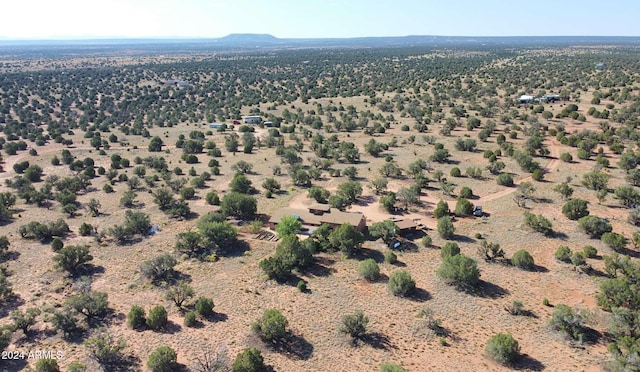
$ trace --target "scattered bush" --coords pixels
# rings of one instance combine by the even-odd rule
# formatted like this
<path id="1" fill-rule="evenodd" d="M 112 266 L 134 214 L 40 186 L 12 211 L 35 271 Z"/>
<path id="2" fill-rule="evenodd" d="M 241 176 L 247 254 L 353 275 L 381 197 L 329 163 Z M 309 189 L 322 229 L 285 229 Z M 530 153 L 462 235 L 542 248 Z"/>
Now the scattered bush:
<path id="1" fill-rule="evenodd" d="M 163 306 L 159 305 L 154 307 L 150 310 L 149 314 L 146 320 L 146 324 L 150 329 L 154 330 L 158 330 L 164 327 L 168 322 L 166 309 Z"/>
<path id="2" fill-rule="evenodd" d="M 507 173 L 501 173 L 496 179 L 497 184 L 500 185 L 504 186 L 511 187 L 514 185 L 514 181 L 511 175 Z"/>
<path id="3" fill-rule="evenodd" d="M 596 248 L 592 246 L 588 245 L 584 247 L 583 248 L 583 252 L 586 258 L 593 258 L 597 257 L 597 253 L 598 253 Z"/>
<path id="4" fill-rule="evenodd" d="M 117 340 L 112 339 L 111 335 L 105 331 L 101 331 L 83 342 L 90 356 L 93 359 L 103 366 L 109 367 L 118 365 L 123 361 L 124 357 L 122 351 L 126 346 L 125 340 L 121 338 Z M 114 368 L 104 368 L 107 370 L 111 370 Z"/>
<path id="5" fill-rule="evenodd" d="M 160 346 L 149 355 L 147 363 L 147 367 L 153 372 L 172 372 L 178 370 L 177 356 L 177 352 L 170 347 L 166 346 Z"/>
<path id="6" fill-rule="evenodd" d="M 389 263 L 390 264 L 395 264 L 398 262 L 397 255 L 392 251 L 387 251 L 384 256 L 385 258 L 385 262 Z"/>
<path id="7" fill-rule="evenodd" d="M 203 297 L 199 297 L 195 304 L 195 310 L 200 316 L 204 317 L 208 317 L 212 315 L 213 313 L 214 303 L 212 299 L 211 298 Z"/>
<path id="8" fill-rule="evenodd" d="M 299 280 L 296 286 L 297 290 L 304 293 L 307 289 L 307 283 L 303 280 Z"/>
<path id="9" fill-rule="evenodd" d="M 10 317 L 13 323 L 13 328 L 16 330 L 22 330 L 25 335 L 28 335 L 29 329 L 35 324 L 37 316 L 40 315 L 41 312 L 39 308 L 30 308 L 23 312 L 20 310 L 16 310 L 10 313 Z"/>
<path id="10" fill-rule="evenodd" d="M 166 294 L 165 298 L 174 302 L 177 307 L 181 308 L 183 303 L 188 299 L 193 297 L 195 293 L 192 287 L 184 281 L 180 281 L 178 284 L 169 288 Z"/>
<path id="11" fill-rule="evenodd" d="M 53 252 L 57 252 L 61 249 L 63 248 L 64 244 L 62 240 L 58 237 L 54 238 L 51 244 L 51 249 L 52 247 Z"/>
<path id="12" fill-rule="evenodd" d="M 562 212 L 568 219 L 573 220 L 577 220 L 585 216 L 589 215 L 588 205 L 586 201 L 581 199 L 572 199 L 565 203 L 562 208 Z"/>
<path id="13" fill-rule="evenodd" d="M 265 341 L 271 342 L 275 342 L 283 340 L 286 337 L 287 333 L 288 320 L 284 317 L 280 311 L 276 309 L 265 309 L 262 317 L 256 321 L 251 325 L 252 331 Z"/>
<path id="14" fill-rule="evenodd" d="M 579 252 L 575 251 L 577 252 L 573 252 L 570 259 L 572 264 L 577 267 L 580 267 L 586 265 L 586 257 L 583 252 Z"/>
<path id="15" fill-rule="evenodd" d="M 616 252 L 620 252 L 624 250 L 628 243 L 628 239 L 622 235 L 617 233 L 611 232 L 604 232 L 601 237 L 601 241 L 609 246 L 613 250 Z"/>
<path id="16" fill-rule="evenodd" d="M 380 270 L 378 264 L 371 257 L 360 262 L 358 270 L 361 277 L 368 281 L 373 282 L 379 279 L 380 275 Z"/>
<path id="17" fill-rule="evenodd" d="M 504 250 L 500 246 L 499 244 L 487 241 L 488 240 L 482 240 L 478 248 L 478 252 L 481 257 L 485 259 L 486 262 L 491 262 L 499 258 L 504 258 L 505 254 Z M 480 237 L 478 239 L 482 238 L 481 234 Z"/>
<path id="18" fill-rule="evenodd" d="M 425 235 L 421 240 L 422 245 L 425 247 L 430 247 L 432 244 L 432 239 L 429 235 Z"/>
<path id="19" fill-rule="evenodd" d="M 564 332 L 571 338 L 575 340 L 582 341 L 585 331 L 583 323 L 583 317 L 580 312 L 564 304 L 556 305 L 549 324 L 556 330 Z"/>
<path id="20" fill-rule="evenodd" d="M 60 370 L 59 366 L 56 360 L 55 359 L 47 358 L 41 358 L 43 359 L 38 359 L 35 366 L 35 372 L 59 372 Z"/>
<path id="21" fill-rule="evenodd" d="M 266 365 L 264 364 L 264 360 L 259 350 L 255 348 L 248 348 L 239 353 L 233 363 L 232 368 L 232 372 L 261 372 L 266 370 Z"/>
<path id="22" fill-rule="evenodd" d="M 522 302 L 518 300 L 514 300 L 510 306 L 505 309 L 512 315 L 522 315 L 524 311 L 523 310 L 523 304 Z"/>
<path id="23" fill-rule="evenodd" d="M 525 250 L 521 249 L 514 254 L 510 262 L 515 266 L 522 269 L 528 270 L 532 270 L 535 266 L 533 257 Z"/>
<path id="24" fill-rule="evenodd" d="M 569 262 L 571 259 L 571 250 L 566 246 L 559 246 L 554 255 L 555 258 L 559 261 L 565 262 Z"/>
<path id="25" fill-rule="evenodd" d="M 461 289 L 468 289 L 476 287 L 479 283 L 480 273 L 476 261 L 462 254 L 456 255 L 444 258 L 443 262 L 437 271 L 437 275 L 444 280 L 447 284 L 454 285 Z"/>
<path id="26" fill-rule="evenodd" d="M 461 198 L 459 199 L 458 199 L 456 204 L 455 213 L 458 216 L 468 216 L 472 214 L 473 212 L 473 204 L 466 199 L 465 198 Z"/>
<path id="27" fill-rule="evenodd" d="M 86 268 L 86 264 L 94 258 L 89 252 L 88 246 L 84 245 L 79 245 L 77 246 L 68 246 L 61 248 L 59 252 L 54 257 L 54 261 L 56 261 L 56 267 L 68 272 L 71 275 L 75 275 Z"/>
<path id="28" fill-rule="evenodd" d="M 188 311 L 190 312 L 186 312 L 184 318 L 184 325 L 187 327 L 192 327 L 196 325 L 196 313 L 193 311 Z"/>
<path id="29" fill-rule="evenodd" d="M 69 372 L 85 372 L 88 370 L 87 369 L 86 365 L 76 361 L 69 363 L 67 370 Z"/>
<path id="30" fill-rule="evenodd" d="M 437 229 L 440 236 L 444 239 L 449 239 L 453 237 L 455 230 L 452 220 L 449 216 L 445 216 L 440 218 L 439 217 L 437 224 Z"/>
<path id="31" fill-rule="evenodd" d="M 486 351 L 489 356 L 498 363 L 505 365 L 509 365 L 515 362 L 519 355 L 520 349 L 518 342 L 513 338 L 511 334 L 505 333 L 498 333 L 489 339 L 486 346 Z"/>
<path id="32" fill-rule="evenodd" d="M 177 264 L 177 260 L 172 255 L 168 254 L 164 254 L 153 259 L 152 260 L 144 261 L 140 266 L 141 273 L 146 277 L 150 279 L 154 282 L 171 279 L 175 274 L 174 268 Z"/>
<path id="33" fill-rule="evenodd" d="M 406 369 L 405 369 L 398 365 L 393 363 L 382 363 L 380 366 L 380 372 L 406 372 Z"/>
<path id="34" fill-rule="evenodd" d="M 348 335 L 355 341 L 362 338 L 366 333 L 369 320 L 367 316 L 360 309 L 353 314 L 348 314 L 343 316 L 341 320 L 342 324 L 339 331 Z"/>
<path id="35" fill-rule="evenodd" d="M 469 187 L 465 186 L 460 191 L 459 197 L 466 199 L 469 199 L 473 197 L 473 193 L 471 189 Z"/>
<path id="36" fill-rule="evenodd" d="M 414 292 L 416 288 L 416 284 L 407 271 L 403 270 L 399 270 L 392 273 L 389 278 L 387 285 L 388 290 L 395 296 L 406 297 L 410 295 Z"/>
<path id="37" fill-rule="evenodd" d="M 146 316 L 145 311 L 141 306 L 133 305 L 127 315 L 127 323 L 130 328 L 135 329 L 139 329 L 143 327 L 146 323 Z"/>
<path id="38" fill-rule="evenodd" d="M 441 256 L 443 259 L 447 257 L 449 257 L 460 254 L 460 249 L 456 242 L 447 242 L 442 246 L 441 251 Z"/>
<path id="39" fill-rule="evenodd" d="M 525 220 L 525 224 L 530 227 L 535 231 L 542 233 L 546 236 L 550 236 L 553 232 L 551 222 L 546 218 L 542 215 L 535 215 L 525 210 L 524 214 Z"/>
<path id="40" fill-rule="evenodd" d="M 578 220 L 579 228 L 586 233 L 592 238 L 600 238 L 604 233 L 612 231 L 612 227 L 610 223 L 606 220 L 602 218 L 590 215 L 582 217 Z"/>

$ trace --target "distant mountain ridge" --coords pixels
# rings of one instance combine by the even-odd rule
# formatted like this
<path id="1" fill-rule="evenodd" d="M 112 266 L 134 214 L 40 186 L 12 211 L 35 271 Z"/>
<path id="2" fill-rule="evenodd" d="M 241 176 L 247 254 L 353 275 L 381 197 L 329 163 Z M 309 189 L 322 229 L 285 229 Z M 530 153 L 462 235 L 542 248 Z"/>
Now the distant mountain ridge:
<path id="1" fill-rule="evenodd" d="M 237 33 L 234 33 L 214 40 L 226 43 L 271 43 L 278 42 L 280 39 L 272 35 L 268 34 Z"/>
<path id="2" fill-rule="evenodd" d="M 200 49 L 209 50 L 268 49 L 346 47 L 386 47 L 425 46 L 442 47 L 459 45 L 463 46 L 486 45 L 490 46 L 513 45 L 580 45 L 617 44 L 640 45 L 640 36 L 501 36 L 452 36 L 416 35 L 381 37 L 329 38 L 279 38 L 269 34 L 235 33 L 219 38 L 108 38 L 48 40 L 12 40 L 0 39 L 0 45 L 3 49 L 17 47 L 24 47 L 36 49 L 42 47 L 56 48 L 61 46 L 74 47 L 122 48 L 131 47 L 138 49 L 157 49 L 163 45 L 173 49 Z"/>

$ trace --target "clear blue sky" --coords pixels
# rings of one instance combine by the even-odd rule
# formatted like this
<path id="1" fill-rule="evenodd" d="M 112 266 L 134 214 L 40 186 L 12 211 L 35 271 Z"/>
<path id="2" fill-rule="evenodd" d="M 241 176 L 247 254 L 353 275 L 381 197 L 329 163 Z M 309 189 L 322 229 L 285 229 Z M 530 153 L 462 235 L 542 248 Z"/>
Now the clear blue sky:
<path id="1" fill-rule="evenodd" d="M 220 37 L 232 33 L 266 33 L 283 38 L 429 35 L 466 36 L 538 36 L 559 35 L 640 36 L 640 0 L 533 0 L 527 1 L 507 0 L 245 0 L 4 0 L 1 6 L 0 39 L 30 39 L 118 37 Z"/>

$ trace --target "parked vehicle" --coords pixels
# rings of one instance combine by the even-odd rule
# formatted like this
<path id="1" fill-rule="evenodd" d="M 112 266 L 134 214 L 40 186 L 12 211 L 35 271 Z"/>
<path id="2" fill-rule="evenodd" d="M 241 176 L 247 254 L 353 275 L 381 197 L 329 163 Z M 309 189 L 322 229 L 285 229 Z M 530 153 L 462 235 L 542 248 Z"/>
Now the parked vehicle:
<path id="1" fill-rule="evenodd" d="M 478 217 L 482 217 L 483 215 L 483 211 L 482 206 L 478 205 L 477 204 L 474 208 L 473 213 L 474 216 Z"/>

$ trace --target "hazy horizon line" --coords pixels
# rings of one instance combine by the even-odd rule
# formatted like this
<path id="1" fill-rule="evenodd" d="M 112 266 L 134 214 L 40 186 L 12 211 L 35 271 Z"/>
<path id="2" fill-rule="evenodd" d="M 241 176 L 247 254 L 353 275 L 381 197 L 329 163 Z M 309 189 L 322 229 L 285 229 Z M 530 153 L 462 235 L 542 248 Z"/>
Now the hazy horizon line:
<path id="1" fill-rule="evenodd" d="M 233 35 L 246 36 L 266 36 L 281 40 L 343 40 L 373 38 L 397 38 L 420 37 L 459 38 L 572 38 L 640 38 L 640 35 L 448 35 L 426 34 L 391 35 L 357 36 L 335 37 L 280 37 L 267 33 L 231 33 L 224 36 L 181 36 L 177 35 L 173 36 L 124 36 L 120 35 L 104 36 L 57 36 L 37 38 L 26 37 L 20 38 L 0 36 L 0 41 L 30 42 L 47 41 L 89 41 L 112 40 L 212 40 L 223 39 Z"/>

